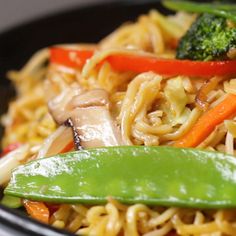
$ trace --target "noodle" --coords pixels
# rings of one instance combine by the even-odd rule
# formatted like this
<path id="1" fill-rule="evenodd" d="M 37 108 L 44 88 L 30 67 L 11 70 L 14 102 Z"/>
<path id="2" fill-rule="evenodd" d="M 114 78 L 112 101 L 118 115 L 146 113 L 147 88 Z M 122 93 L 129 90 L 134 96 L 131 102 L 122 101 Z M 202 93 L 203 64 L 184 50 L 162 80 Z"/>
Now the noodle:
<path id="1" fill-rule="evenodd" d="M 194 104 L 197 92 L 204 82 L 202 79 L 181 76 L 170 78 L 149 72 L 139 74 L 132 72 L 119 72 L 114 70 L 109 63 L 100 63 L 109 56 L 118 54 L 139 55 L 154 55 L 173 58 L 175 54 L 171 40 L 175 38 L 179 39 L 197 16 L 180 13 L 174 16 L 166 17 L 153 9 L 148 15 L 141 16 L 136 23 L 128 23 L 123 25 L 97 45 L 64 45 L 62 47 L 90 49 L 95 49 L 95 53 L 82 69 L 76 70 L 54 65 L 46 66 L 49 56 L 48 49 L 44 49 L 35 54 L 21 71 L 11 71 L 8 75 L 15 85 L 18 93 L 16 100 L 10 103 L 9 111 L 2 119 L 5 129 L 5 134 L 3 140 L 3 147 L 15 142 L 26 143 L 30 145 L 29 154 L 24 162 L 45 156 L 50 152 L 49 147 L 61 134 L 71 138 L 71 133 L 63 133 L 67 129 L 59 127 L 50 115 L 47 105 L 48 101 L 73 87 L 80 86 L 87 91 L 97 88 L 106 90 L 110 96 L 109 111 L 120 129 L 125 145 L 169 145 L 184 135 L 191 129 L 203 112 Z M 179 235 L 204 236 L 236 235 L 236 209 L 207 211 L 199 209 L 190 209 L 169 207 L 151 207 L 141 204 L 127 206 L 109 197 L 107 204 L 90 206 L 78 204 L 79 205 L 60 204 L 58 209 L 50 216 L 50 225 L 62 229 L 66 229 L 79 235 L 123 236 L 160 236 L 175 232 Z M 196 147 L 234 154 L 235 137 L 232 133 L 229 123 L 223 123 L 216 127 L 214 131 Z M 225 82 L 221 81 L 207 96 L 210 108 L 214 107 L 222 101 L 228 93 L 235 93 L 235 78 Z M 173 83 L 174 91 L 178 88 L 177 92 L 173 95 Z"/>
<path id="2" fill-rule="evenodd" d="M 139 122 L 139 120 L 145 119 L 145 113 L 148 107 L 156 97 L 160 86 L 161 78 L 152 73 L 146 73 L 140 75 L 134 79 L 133 79 L 128 88 L 124 99 L 119 118 L 121 121 L 121 132 L 126 144 L 132 145 L 132 141 L 130 139 L 131 129 L 135 119 Z M 152 93 L 149 93 L 151 89 Z"/>

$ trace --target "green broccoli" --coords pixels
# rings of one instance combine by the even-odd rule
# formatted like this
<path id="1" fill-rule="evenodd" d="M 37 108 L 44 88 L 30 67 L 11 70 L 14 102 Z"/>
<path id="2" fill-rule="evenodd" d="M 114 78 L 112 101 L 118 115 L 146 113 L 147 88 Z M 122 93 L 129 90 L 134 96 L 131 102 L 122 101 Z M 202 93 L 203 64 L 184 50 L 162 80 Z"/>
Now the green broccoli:
<path id="1" fill-rule="evenodd" d="M 202 60 L 216 60 L 223 59 L 227 57 L 227 52 L 231 49 L 236 47 L 236 28 L 228 26 L 227 19 L 220 16 L 217 16 L 212 14 L 204 13 L 198 17 L 187 32 L 181 39 L 177 49 L 177 53 L 176 57 L 179 59 Z"/>

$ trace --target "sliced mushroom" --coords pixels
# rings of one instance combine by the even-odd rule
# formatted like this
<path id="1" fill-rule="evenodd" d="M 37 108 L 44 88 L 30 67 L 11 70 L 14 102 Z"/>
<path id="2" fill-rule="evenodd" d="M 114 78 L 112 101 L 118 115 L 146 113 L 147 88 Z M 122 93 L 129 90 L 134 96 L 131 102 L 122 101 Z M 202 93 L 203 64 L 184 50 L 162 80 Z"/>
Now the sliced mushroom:
<path id="1" fill-rule="evenodd" d="M 81 143 L 83 147 L 92 147 L 113 146 L 122 145 L 122 141 L 120 131 L 114 122 L 107 107 L 103 106 L 92 106 L 90 107 L 80 108 L 76 108 L 72 117 L 71 117 L 73 121 L 75 126 L 78 130 L 80 135 Z"/>
<path id="2" fill-rule="evenodd" d="M 57 123 L 62 124 L 70 117 L 73 122 L 73 124 L 79 132 L 82 146 L 85 147 L 91 147 L 112 146 L 121 145 L 123 144 L 119 128 L 116 126 L 115 122 L 111 116 L 109 110 L 109 102 L 108 95 L 106 91 L 101 89 L 95 89 L 85 92 L 77 91 L 77 93 L 72 91 L 65 91 L 61 94 L 49 102 L 48 106 L 51 113 L 53 117 Z"/>
<path id="3" fill-rule="evenodd" d="M 95 89 L 90 91 L 89 91 L 82 94 L 78 96 L 73 97 L 68 106 L 69 109 L 74 109 L 78 107 L 82 107 L 99 106 L 107 106 L 109 105 L 109 101 L 107 92 L 105 90 L 101 89 Z"/>
<path id="4" fill-rule="evenodd" d="M 75 88 L 69 88 L 65 89 L 62 93 L 57 96 L 49 101 L 48 103 L 48 107 L 50 112 L 54 119 L 58 124 L 63 124 L 65 120 L 69 117 L 68 114 L 68 112 L 72 111 L 66 106 L 69 104 L 73 97 L 75 97 L 81 94 L 82 90 L 78 87 L 73 87 Z"/>

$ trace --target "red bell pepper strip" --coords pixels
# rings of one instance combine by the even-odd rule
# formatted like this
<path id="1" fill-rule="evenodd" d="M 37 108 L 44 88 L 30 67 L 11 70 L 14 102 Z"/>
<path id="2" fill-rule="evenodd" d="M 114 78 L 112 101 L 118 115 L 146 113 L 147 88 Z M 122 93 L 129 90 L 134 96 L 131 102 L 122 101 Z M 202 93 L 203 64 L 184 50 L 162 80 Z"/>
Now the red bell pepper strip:
<path id="1" fill-rule="evenodd" d="M 12 151 L 13 151 L 19 147 L 21 146 L 21 144 L 17 142 L 10 144 L 6 147 L 5 147 L 0 155 L 1 156 L 3 156 L 7 154 Z"/>
<path id="2" fill-rule="evenodd" d="M 76 68 L 82 68 L 86 62 L 86 60 L 92 57 L 94 53 L 94 51 L 92 50 L 82 50 L 68 49 L 56 47 L 52 47 L 50 50 L 50 61 L 54 63 L 60 64 L 67 67 Z"/>
<path id="3" fill-rule="evenodd" d="M 54 213 L 60 208 L 60 204 L 56 204 L 44 202 L 45 205 L 48 209 L 51 217 L 52 214 L 53 216 L 53 212 Z"/>
<path id="4" fill-rule="evenodd" d="M 156 72 L 158 74 L 169 76 L 185 75 L 186 76 L 207 78 L 215 76 L 232 76 L 236 75 L 236 60 L 218 61 L 196 61 L 184 60 L 170 59 L 160 58 L 152 56 L 141 55 L 123 54 L 118 54 L 114 55 L 111 55 L 103 60 L 109 62 L 113 69 L 120 71 L 131 71 L 139 73 L 150 71 Z M 51 48 L 51 54 L 50 61 L 53 63 L 60 64 L 68 67 L 77 68 L 82 68 L 88 59 L 94 54 L 94 50 L 75 50 L 59 48 Z"/>
<path id="5" fill-rule="evenodd" d="M 168 236 L 178 236 L 178 233 L 177 235 L 176 231 L 173 230 L 166 235 Z"/>
<path id="6" fill-rule="evenodd" d="M 74 147 L 74 141 L 72 141 L 66 145 L 60 152 L 61 153 L 65 153 L 71 151 Z"/>
<path id="7" fill-rule="evenodd" d="M 181 75 L 193 77 L 207 77 L 232 75 L 236 75 L 236 61 L 195 61 L 185 60 L 167 59 L 163 59 L 159 58 L 142 56 L 130 55 L 112 55 L 107 58 L 113 68 L 119 71 L 133 71 L 139 73 L 150 71 L 156 72 L 158 74 L 169 76 L 176 76 Z"/>

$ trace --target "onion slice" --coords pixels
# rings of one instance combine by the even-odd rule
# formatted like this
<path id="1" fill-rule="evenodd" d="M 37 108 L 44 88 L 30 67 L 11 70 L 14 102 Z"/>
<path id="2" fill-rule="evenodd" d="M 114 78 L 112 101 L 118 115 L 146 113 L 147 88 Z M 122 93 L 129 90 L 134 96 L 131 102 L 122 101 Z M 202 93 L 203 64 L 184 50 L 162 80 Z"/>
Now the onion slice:
<path id="1" fill-rule="evenodd" d="M 200 109 L 204 111 L 208 108 L 209 104 L 207 100 L 207 95 L 208 95 L 210 91 L 214 90 L 219 83 L 224 79 L 226 79 L 223 77 L 214 77 L 210 79 L 205 81 L 198 92 L 196 97 L 195 100 L 196 104 Z"/>
<path id="2" fill-rule="evenodd" d="M 0 159 L 0 185 L 4 185 L 5 184 L 10 180 L 11 172 L 12 170 L 22 164 L 23 161 L 27 158 L 29 150 L 29 145 L 23 145 L 13 151 L 10 152 L 4 156 Z"/>
<path id="3" fill-rule="evenodd" d="M 60 153 L 67 145 L 73 141 L 73 137 L 72 132 L 70 128 L 64 126 L 60 126 L 57 130 L 48 137 L 44 142 L 38 154 L 37 158 L 41 158 L 54 155 Z"/>

